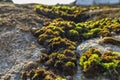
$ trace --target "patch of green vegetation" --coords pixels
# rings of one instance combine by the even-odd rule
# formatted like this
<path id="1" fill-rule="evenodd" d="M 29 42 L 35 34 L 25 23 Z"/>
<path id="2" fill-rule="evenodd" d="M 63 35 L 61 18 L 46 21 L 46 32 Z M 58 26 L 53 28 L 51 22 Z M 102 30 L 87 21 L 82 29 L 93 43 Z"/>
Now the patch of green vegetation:
<path id="1" fill-rule="evenodd" d="M 118 45 L 119 47 L 120 43 L 120 40 L 116 38 L 110 37 L 105 37 L 100 41 L 103 43 L 107 43 L 115 45 Z"/>
<path id="2" fill-rule="evenodd" d="M 109 72 L 113 70 L 113 71 L 114 72 L 109 74 L 113 74 L 117 72 L 118 74 L 117 70 L 120 71 L 118 70 L 120 67 L 119 68 L 120 64 L 120 58 L 119 60 L 120 56 L 120 53 L 118 52 L 106 52 L 102 53 L 96 49 L 92 48 L 90 48 L 90 49 L 83 53 L 80 58 L 80 62 L 79 63 L 82 68 L 83 72 L 87 74 L 95 74 L 97 69 L 97 74 L 99 75 L 105 72 Z"/>
<path id="3" fill-rule="evenodd" d="M 86 37 L 86 39 L 95 37 L 99 36 L 103 36 L 103 37 L 107 36 L 111 36 L 113 31 L 114 33 L 119 34 L 120 32 L 120 28 L 119 30 L 120 26 L 119 28 L 120 22 L 120 18 L 115 19 L 107 18 L 103 18 L 103 19 L 95 21 L 91 21 L 79 23 L 76 25 L 85 28 L 86 31 L 83 31 L 83 34 L 82 34 L 85 39 Z"/>
<path id="4" fill-rule="evenodd" d="M 42 14 L 48 17 L 53 18 L 57 18 L 61 17 L 65 19 L 66 18 L 68 20 L 74 18 L 78 15 L 83 11 L 87 9 L 83 8 L 85 9 L 75 6 L 62 6 L 58 5 L 54 6 L 44 5 L 36 5 L 34 9 L 37 13 Z"/>
<path id="5" fill-rule="evenodd" d="M 54 20 L 48 25 L 34 31 L 36 32 L 32 33 L 37 37 L 38 41 L 39 44 L 44 46 L 47 50 L 47 52 L 42 54 L 40 60 L 40 62 L 44 64 L 48 69 L 49 70 L 54 69 L 55 74 L 57 72 L 59 72 L 61 76 L 61 74 L 68 75 L 72 75 L 76 72 L 77 62 L 77 56 L 74 50 L 76 49 L 77 43 L 79 43 L 83 40 L 85 40 L 91 38 L 103 36 L 111 36 L 113 31 L 116 35 L 119 31 L 119 28 L 120 20 L 118 17 L 117 19 L 105 18 L 100 20 L 94 21 L 90 21 L 78 23 L 76 23 L 72 21 L 66 21 L 60 18 L 58 18 Z M 102 72 L 101 68 L 103 71 L 107 71 L 109 69 L 114 68 L 118 66 L 118 64 L 115 60 L 108 63 L 102 58 L 103 56 L 100 51 L 99 51 L 95 49 L 91 49 L 86 52 L 80 57 L 80 64 L 82 67 L 84 73 L 97 71 L 97 69 L 99 69 L 98 72 Z M 95 69 L 92 68 L 95 67 Z"/>
<path id="6" fill-rule="evenodd" d="M 68 80 L 65 78 L 56 78 L 58 79 L 54 79 L 57 80 Z"/>
<path id="7" fill-rule="evenodd" d="M 28 80 L 26 79 L 35 80 L 66 80 L 66 78 L 63 78 L 54 74 L 54 73 L 50 71 L 46 71 L 45 69 L 35 69 L 37 70 L 26 71 L 21 73 L 22 79 L 23 80 Z"/>
<path id="8" fill-rule="evenodd" d="M 33 34 L 33 35 L 37 37 L 38 41 L 39 44 L 44 46 L 47 50 L 46 53 L 42 53 L 42 54 L 39 61 L 40 62 L 46 66 L 47 70 L 53 70 L 53 72 L 58 73 L 62 76 L 65 75 L 74 75 L 76 71 L 77 67 L 77 56 L 74 50 L 76 49 L 77 45 L 77 43 L 79 43 L 83 40 L 89 39 L 91 38 L 98 37 L 103 36 L 101 37 L 111 36 L 113 32 L 114 33 L 116 34 L 120 33 L 120 18 L 113 19 L 109 18 L 104 18 L 99 20 L 93 21 L 80 22 L 80 20 L 84 21 L 84 16 L 82 13 L 86 11 L 100 9 L 109 8 L 109 6 L 103 6 L 105 7 L 99 6 L 80 7 L 76 6 L 63 6 L 57 5 L 53 6 L 45 5 L 36 5 L 34 9 L 38 14 L 41 14 L 54 19 L 50 24 L 34 31 Z M 99 50 L 91 48 L 80 56 L 80 60 L 79 64 L 80 64 L 84 73 L 96 74 L 99 73 L 106 72 L 113 69 L 116 70 L 120 68 L 118 68 L 119 64 L 119 58 L 120 56 L 113 52 L 110 53 L 110 55 L 106 55 L 109 53 L 101 53 Z M 49 75 L 44 78 L 44 79 L 49 78 L 47 79 L 51 80 Z M 64 80 L 64 78 L 56 78 L 56 80 Z M 75 23 L 75 22 L 79 22 L 80 23 Z M 34 75 L 37 76 L 39 75 Z"/>
<path id="9" fill-rule="evenodd" d="M 84 13 L 84 12 L 92 10 L 105 9 L 111 8 L 108 6 L 85 6 L 87 7 L 83 6 L 75 6 L 61 5 L 49 6 L 51 5 L 39 5 L 41 4 L 37 5 L 34 7 L 34 10 L 39 14 L 41 14 L 47 16 L 47 17 L 55 19 L 56 18 L 63 18 L 64 20 L 75 21 L 76 22 L 81 21 L 85 21 L 87 18 L 87 16 L 82 14 Z M 83 19 L 80 19 L 81 18 Z"/>

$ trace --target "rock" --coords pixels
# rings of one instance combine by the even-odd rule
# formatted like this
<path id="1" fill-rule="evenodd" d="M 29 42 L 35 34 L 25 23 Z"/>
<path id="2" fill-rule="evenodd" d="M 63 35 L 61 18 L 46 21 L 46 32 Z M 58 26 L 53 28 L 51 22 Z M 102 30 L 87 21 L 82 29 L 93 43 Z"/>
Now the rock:
<path id="1" fill-rule="evenodd" d="M 108 51 L 115 51 L 120 52 L 120 47 L 117 46 L 120 45 L 118 37 L 119 38 L 120 38 L 119 34 L 118 36 L 114 36 L 115 38 L 110 37 L 112 38 L 108 37 L 106 37 L 102 39 L 101 38 L 91 39 L 84 42 L 83 42 L 78 46 L 76 51 L 81 55 L 83 55 L 81 54 L 87 50 L 87 49 L 92 48 L 97 48 L 101 51 L 103 52 Z M 105 42 L 109 43 L 110 44 L 105 44 Z M 114 44 L 114 45 L 113 46 L 113 44 Z"/>
<path id="2" fill-rule="evenodd" d="M 31 58 L 34 60 L 36 60 L 40 57 L 41 53 L 35 53 Z"/>
<path id="3" fill-rule="evenodd" d="M 34 4 L 21 4 L 21 5 L 10 3 L 6 3 L 11 1 L 13 0 L 0 0 L 0 76 L 0 80 L 4 80 L 2 78 L 9 74 L 11 74 L 11 79 L 9 80 L 21 80 L 19 76 L 19 74 L 23 68 L 24 63 L 27 62 L 34 60 L 34 61 L 38 58 L 41 53 L 40 52 L 40 47 L 38 48 L 37 44 L 33 43 L 35 40 L 35 39 L 31 33 L 30 31 L 31 27 L 38 27 L 36 28 L 43 26 L 39 24 L 43 24 L 45 20 L 45 22 L 50 22 L 47 20 L 49 19 L 42 16 L 40 18 L 33 10 Z M 29 66 L 32 64 L 36 67 L 36 62 L 35 64 L 31 63 L 25 65 Z"/>

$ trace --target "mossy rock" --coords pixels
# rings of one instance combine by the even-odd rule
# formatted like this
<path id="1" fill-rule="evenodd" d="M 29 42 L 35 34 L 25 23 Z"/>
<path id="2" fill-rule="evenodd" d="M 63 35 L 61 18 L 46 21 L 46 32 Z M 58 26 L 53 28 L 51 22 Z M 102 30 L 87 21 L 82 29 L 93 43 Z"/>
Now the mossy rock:
<path id="1" fill-rule="evenodd" d="M 87 33 L 83 33 L 82 35 L 84 39 L 88 39 L 93 37 L 93 33 L 89 33 L 91 32 Z"/>
<path id="2" fill-rule="evenodd" d="M 50 54 L 48 60 L 47 58 L 45 62 L 44 62 L 46 67 L 49 69 L 54 69 L 54 72 L 58 72 L 65 75 L 71 75 L 75 74 L 77 67 L 76 69 L 77 65 L 77 60 L 74 52 L 70 50 L 63 50 L 65 51 L 61 51 L 61 53 L 57 52 L 58 53 L 52 53 Z M 72 55 L 68 55 L 69 54 L 73 54 Z M 68 54 L 66 55 L 64 54 Z M 64 72 L 65 70 L 65 74 Z M 71 72 L 68 72 L 69 71 Z"/>
<path id="3" fill-rule="evenodd" d="M 58 50 L 62 48 L 63 49 L 68 49 L 72 46 L 75 46 L 76 48 L 76 43 L 69 40 L 66 38 L 56 37 L 49 40 L 49 42 L 51 44 L 48 45 L 50 49 L 54 51 L 54 50 Z"/>
<path id="4" fill-rule="evenodd" d="M 78 41 L 80 38 L 79 32 L 73 29 L 72 29 L 70 30 L 69 30 L 68 34 L 68 38 L 73 41 Z"/>
<path id="5" fill-rule="evenodd" d="M 77 16 L 81 13 L 83 13 L 81 12 L 85 10 L 81 8 L 76 6 L 64 6 L 66 5 L 62 6 L 58 5 L 54 6 L 42 5 L 36 5 L 34 9 L 37 13 L 42 14 L 49 17 L 50 18 L 57 18 L 62 17 L 63 19 L 70 20 L 70 19 L 73 20 L 76 18 L 77 18 Z"/>
<path id="6" fill-rule="evenodd" d="M 64 70 L 64 74 L 67 75 L 71 75 L 75 74 L 76 70 L 76 66 L 74 62 L 69 61 L 67 62 L 66 62 L 63 68 Z"/>
<path id="7" fill-rule="evenodd" d="M 82 56 L 81 54 L 80 60 L 80 64 L 82 67 L 84 72 L 88 72 L 86 71 L 92 67 L 90 66 L 97 65 L 95 66 L 99 65 L 100 61 L 101 61 L 100 57 L 101 53 L 97 50 L 92 48 L 90 49 L 84 53 L 83 54 Z"/>
<path id="8" fill-rule="evenodd" d="M 106 52 L 102 53 L 99 51 L 93 48 L 90 48 L 90 49 L 82 54 L 80 58 L 80 63 L 79 63 L 82 68 L 83 71 L 86 77 L 90 76 L 93 77 L 101 75 L 103 75 L 103 73 L 107 73 L 109 76 L 109 74 L 113 75 L 115 74 L 119 74 L 119 71 L 118 69 L 120 69 L 119 65 L 120 67 L 120 53 L 118 52 Z M 109 73 L 112 71 L 114 73 Z M 118 72 L 116 71 L 117 70 L 118 70 Z M 91 75 L 94 74 L 96 75 Z"/>
<path id="9" fill-rule="evenodd" d="M 100 40 L 102 41 L 100 42 L 109 44 L 118 45 L 119 47 L 120 43 L 120 39 L 111 37 L 104 37 L 104 38 Z"/>
<path id="10" fill-rule="evenodd" d="M 43 45 L 47 50 L 46 53 L 42 54 L 42 55 L 39 62 L 43 64 L 48 70 L 53 70 L 53 72 L 65 75 L 71 75 L 75 74 L 77 65 L 77 57 L 75 52 L 74 51 L 76 48 L 78 42 L 91 38 L 102 36 L 103 37 L 107 36 L 111 36 L 113 31 L 116 34 L 120 32 L 119 27 L 120 21 L 117 17 L 117 19 L 105 18 L 95 21 L 90 21 L 78 23 L 76 24 L 75 22 L 71 21 L 66 21 L 62 19 L 59 18 L 54 20 L 47 26 L 41 27 L 43 28 L 38 29 L 33 33 L 38 39 L 39 44 Z M 110 56 L 104 56 L 106 55 L 105 53 L 101 53 L 99 50 L 91 48 L 87 51 L 83 53 L 84 54 L 80 56 L 80 61 L 79 63 L 83 70 L 84 74 L 89 74 L 87 73 L 99 75 L 101 73 L 107 72 L 109 70 L 114 69 L 119 70 L 119 58 L 115 58 L 120 56 L 118 55 L 112 57 Z M 65 16 L 64 13 L 64 12 L 66 13 L 73 14 L 69 9 L 65 11 L 66 6 L 62 7 L 58 6 L 55 8 L 51 6 L 41 6 L 43 5 L 37 7 L 42 9 L 40 10 L 43 10 L 42 14 L 44 11 L 44 7 L 46 8 L 47 7 L 48 9 L 45 9 L 45 15 L 48 11 L 49 12 L 49 7 L 50 9 L 52 8 L 56 10 L 61 10 L 58 16 Z M 113 41 L 117 43 L 119 43 L 119 40 L 114 41 L 114 39 L 110 40 L 104 40 L 108 42 L 109 42 Z M 50 75 L 46 76 L 42 79 L 51 79 Z M 54 13 L 54 10 L 52 13 L 50 10 L 50 15 Z M 114 54 L 112 53 L 111 53 L 112 55 Z M 36 76 L 38 76 L 37 74 Z M 76 66 L 73 66 L 74 65 Z"/>
<path id="11" fill-rule="evenodd" d="M 21 76 L 23 80 L 31 79 L 30 80 L 56 80 L 56 79 L 66 79 L 61 77 L 55 74 L 53 72 L 50 71 L 48 71 L 44 69 L 36 69 L 37 70 L 25 71 L 25 72 L 22 72 Z M 26 75 L 26 76 L 25 76 Z M 26 77 L 26 78 L 25 78 Z"/>
<path id="12" fill-rule="evenodd" d="M 64 55 L 68 57 L 72 57 L 75 56 L 75 52 L 71 50 L 67 49 L 65 49 L 63 53 Z"/>

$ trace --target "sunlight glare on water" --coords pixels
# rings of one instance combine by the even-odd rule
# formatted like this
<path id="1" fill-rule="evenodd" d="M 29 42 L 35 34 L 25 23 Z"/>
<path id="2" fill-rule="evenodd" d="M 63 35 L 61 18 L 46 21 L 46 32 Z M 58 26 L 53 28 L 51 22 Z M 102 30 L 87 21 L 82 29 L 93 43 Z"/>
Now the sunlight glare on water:
<path id="1" fill-rule="evenodd" d="M 14 3 L 19 4 L 34 3 L 46 4 L 53 5 L 60 3 L 58 4 L 68 4 L 75 1 L 76 0 L 13 0 Z"/>

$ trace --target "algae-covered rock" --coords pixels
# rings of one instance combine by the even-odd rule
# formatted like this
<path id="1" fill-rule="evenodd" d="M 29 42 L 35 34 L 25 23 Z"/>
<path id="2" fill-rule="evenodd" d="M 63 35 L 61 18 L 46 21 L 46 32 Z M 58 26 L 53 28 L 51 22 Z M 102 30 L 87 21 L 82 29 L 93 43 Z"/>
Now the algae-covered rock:
<path id="1" fill-rule="evenodd" d="M 56 37 L 54 38 L 53 38 L 48 41 L 49 43 L 48 48 L 53 51 L 63 49 L 63 50 L 66 49 L 70 49 L 71 46 L 74 46 L 75 48 L 76 44 L 76 43 L 69 40 L 66 38 Z"/>
<path id="2" fill-rule="evenodd" d="M 120 45 L 120 39 L 115 38 L 111 37 L 105 37 L 100 41 L 103 43 L 107 43 L 115 45 Z"/>
<path id="3" fill-rule="evenodd" d="M 119 63 L 120 59 L 119 60 L 120 56 L 120 53 L 118 52 L 106 52 L 102 54 L 102 61 L 103 63 L 102 64 L 105 69 L 117 68 L 118 67 L 120 62 Z"/>
<path id="4" fill-rule="evenodd" d="M 80 63 L 79 63 L 82 68 L 83 71 L 86 77 L 95 76 L 102 75 L 104 75 L 102 74 L 107 72 L 109 76 L 110 73 L 112 76 L 113 76 L 117 74 L 117 75 L 119 74 L 119 70 L 118 70 L 120 65 L 120 53 L 118 52 L 106 52 L 102 53 L 96 49 L 90 48 L 90 49 L 82 54 L 80 58 Z M 118 71 L 116 71 L 117 69 Z M 92 75 L 93 74 L 95 75 Z"/>
<path id="5" fill-rule="evenodd" d="M 58 79 L 63 80 L 61 79 L 65 80 L 66 80 L 66 79 L 59 76 L 50 71 L 48 71 L 44 69 L 35 69 L 37 70 L 25 71 L 21 73 L 22 80 L 26 80 L 30 79 L 31 80 L 55 80 L 57 79 L 60 80 Z"/>
<path id="6" fill-rule="evenodd" d="M 65 63 L 64 68 L 64 74 L 67 75 L 71 75 L 75 74 L 76 70 L 76 66 L 74 62 L 69 61 Z"/>
<path id="7" fill-rule="evenodd" d="M 63 74 L 66 75 L 71 75 L 75 74 L 77 65 L 77 61 L 76 54 L 74 51 L 70 50 L 69 50 L 65 49 L 67 50 L 55 52 L 50 54 L 48 57 L 44 58 L 41 57 L 42 61 L 44 61 L 44 63 L 48 70 L 49 69 L 55 69 L 52 71 L 61 73 Z"/>
<path id="8" fill-rule="evenodd" d="M 79 40 L 80 36 L 79 37 L 79 32 L 73 29 L 71 30 L 69 30 L 68 35 L 69 35 L 69 39 L 73 41 L 75 41 Z"/>
<path id="9" fill-rule="evenodd" d="M 112 34 L 112 32 L 117 33 L 117 31 L 115 30 L 119 29 L 115 24 L 119 25 L 119 21 L 118 19 L 114 19 L 106 18 L 99 20 L 95 21 L 91 21 L 78 23 L 77 24 L 71 21 L 64 21 L 64 20 L 59 18 L 54 20 L 47 26 L 41 28 L 37 30 L 33 33 L 38 39 L 39 44 L 43 45 L 47 50 L 47 52 L 43 54 L 40 58 L 40 62 L 45 65 L 48 70 L 53 70 L 54 73 L 58 72 L 61 74 L 67 75 L 71 75 L 75 74 L 76 70 L 77 62 L 77 57 L 75 52 L 74 51 L 76 48 L 77 42 L 82 42 L 80 41 L 85 40 L 91 38 L 98 37 L 103 36 L 101 37 L 107 36 L 111 36 Z M 108 70 L 108 68 L 114 67 L 118 64 L 115 60 L 109 63 L 103 63 L 104 59 L 102 58 L 102 54 L 99 50 L 91 48 L 92 49 L 90 49 L 81 55 L 80 60 L 80 64 L 82 67 L 83 71 L 86 76 L 93 76 L 92 74 L 97 73 L 95 76 L 99 75 L 99 74 L 104 72 Z M 114 28 L 110 26 L 113 25 L 117 27 L 118 28 L 112 29 Z M 109 41 L 108 39 L 108 42 L 112 42 L 111 40 Z M 49 77 L 50 76 L 46 77 L 49 78 Z M 94 70 L 93 68 L 94 66 Z M 54 71 L 53 69 L 54 67 Z M 116 65 L 113 65 L 114 64 Z M 89 75 L 88 74 L 89 72 Z"/>
<path id="10" fill-rule="evenodd" d="M 54 6 L 44 5 L 36 5 L 34 9 L 38 14 L 42 14 L 51 18 L 59 18 L 60 17 L 67 20 L 75 20 L 79 14 L 80 15 L 82 12 L 82 11 L 86 11 L 85 10 L 79 7 L 75 6 L 69 6 L 61 5 L 63 6 L 58 5 Z"/>
<path id="11" fill-rule="evenodd" d="M 92 68 L 91 67 L 95 65 L 98 66 L 101 60 L 100 58 L 101 54 L 98 50 L 94 49 L 90 48 L 92 49 L 90 49 L 84 53 L 83 54 L 82 56 L 81 54 L 80 60 L 80 64 L 82 67 L 84 72 L 88 72 L 86 71 Z"/>

